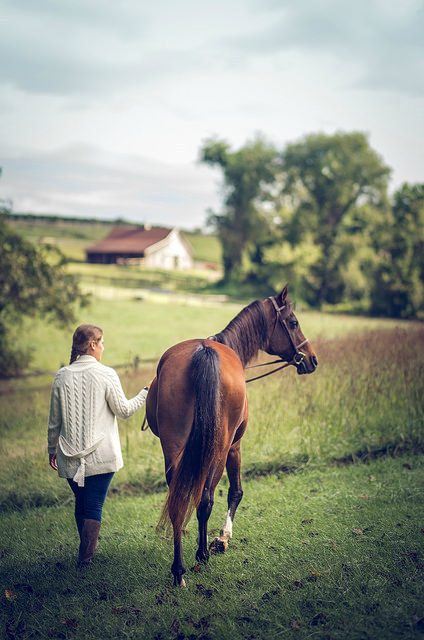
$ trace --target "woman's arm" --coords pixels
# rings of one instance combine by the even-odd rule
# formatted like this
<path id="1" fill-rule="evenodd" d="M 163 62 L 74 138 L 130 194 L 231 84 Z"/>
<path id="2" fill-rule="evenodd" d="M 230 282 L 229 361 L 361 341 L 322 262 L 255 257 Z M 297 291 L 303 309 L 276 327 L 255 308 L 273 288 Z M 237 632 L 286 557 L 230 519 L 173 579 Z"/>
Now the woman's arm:
<path id="1" fill-rule="evenodd" d="M 106 399 L 111 410 L 118 418 L 123 419 L 129 418 L 131 416 L 143 406 L 146 400 L 150 383 L 140 391 L 137 395 L 130 399 L 127 400 L 117 373 L 113 370 L 106 394 Z"/>
<path id="2" fill-rule="evenodd" d="M 54 464 L 56 465 L 56 453 L 60 432 L 61 424 L 60 392 L 57 386 L 53 385 L 51 393 L 50 408 L 48 427 L 48 444 L 49 462 L 53 469 L 57 469 L 57 466 L 52 465 L 53 455 L 54 457 Z"/>

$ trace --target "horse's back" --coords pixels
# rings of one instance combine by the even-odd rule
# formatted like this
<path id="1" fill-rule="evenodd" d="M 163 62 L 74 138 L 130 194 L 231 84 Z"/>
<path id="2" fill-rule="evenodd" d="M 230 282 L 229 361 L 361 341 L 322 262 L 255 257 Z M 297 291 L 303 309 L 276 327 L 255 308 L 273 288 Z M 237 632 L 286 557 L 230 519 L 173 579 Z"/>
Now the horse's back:
<path id="1" fill-rule="evenodd" d="M 193 355 L 197 349 L 207 348 L 215 350 L 219 358 L 219 379 L 221 404 L 220 413 L 227 423 L 239 423 L 246 409 L 246 397 L 244 373 L 240 360 L 234 351 L 225 345 L 209 339 L 191 339 L 179 343 L 169 348 L 161 357 L 157 370 L 157 377 L 149 393 L 146 411 L 149 423 L 154 433 L 169 440 L 174 435 L 177 440 L 188 437 L 193 422 L 195 398 L 196 392 L 193 385 Z"/>
<path id="2" fill-rule="evenodd" d="M 158 369 L 158 374 L 160 377 L 165 370 L 167 378 L 169 376 L 182 378 L 186 377 L 191 369 L 191 362 L 194 352 L 199 348 L 203 347 L 212 348 L 217 351 L 221 364 L 221 374 L 226 378 L 229 371 L 233 377 L 236 374 L 243 378 L 243 368 L 240 360 L 234 351 L 225 345 L 209 339 L 190 339 L 179 343 L 169 348 L 162 356 L 159 362 Z"/>

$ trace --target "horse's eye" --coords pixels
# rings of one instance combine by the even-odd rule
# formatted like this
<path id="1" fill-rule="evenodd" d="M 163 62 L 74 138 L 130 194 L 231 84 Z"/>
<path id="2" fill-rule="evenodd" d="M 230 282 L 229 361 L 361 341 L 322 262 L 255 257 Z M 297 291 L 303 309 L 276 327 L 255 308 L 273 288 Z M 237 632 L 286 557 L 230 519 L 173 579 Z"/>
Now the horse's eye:
<path id="1" fill-rule="evenodd" d="M 293 329 L 294 329 L 298 326 L 298 322 L 297 320 L 294 320 L 290 321 L 290 324 Z"/>

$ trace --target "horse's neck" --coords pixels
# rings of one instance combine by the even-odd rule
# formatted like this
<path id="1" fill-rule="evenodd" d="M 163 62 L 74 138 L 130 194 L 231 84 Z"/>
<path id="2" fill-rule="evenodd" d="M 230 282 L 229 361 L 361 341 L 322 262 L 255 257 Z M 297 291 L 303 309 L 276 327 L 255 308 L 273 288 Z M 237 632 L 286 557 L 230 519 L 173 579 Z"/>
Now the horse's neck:
<path id="1" fill-rule="evenodd" d="M 215 336 L 215 340 L 233 349 L 241 360 L 243 367 L 258 354 L 259 350 L 264 348 L 268 334 L 265 314 L 261 303 L 258 300 L 241 311 L 227 326 L 224 330 Z"/>

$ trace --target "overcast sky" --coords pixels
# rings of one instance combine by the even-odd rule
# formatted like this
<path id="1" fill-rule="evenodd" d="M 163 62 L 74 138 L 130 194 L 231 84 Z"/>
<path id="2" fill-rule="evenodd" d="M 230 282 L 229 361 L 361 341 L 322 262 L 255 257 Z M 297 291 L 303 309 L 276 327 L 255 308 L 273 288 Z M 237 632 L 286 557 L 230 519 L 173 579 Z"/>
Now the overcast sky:
<path id="1" fill-rule="evenodd" d="M 207 208 L 220 209 L 220 172 L 198 164 L 199 149 L 205 139 L 214 135 L 226 139 L 235 150 L 260 132 L 280 149 L 309 133 L 366 132 L 371 145 L 392 169 L 391 191 L 405 182 L 424 182 L 424 0 L 179 0 L 118 0 L 0 0 L 2 31 L 0 42 L 0 165 L 4 170 L 0 183 L 0 197 L 13 199 L 14 211 L 123 219 L 190 228 L 204 225 Z"/>

